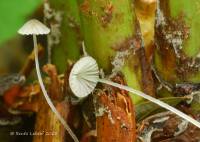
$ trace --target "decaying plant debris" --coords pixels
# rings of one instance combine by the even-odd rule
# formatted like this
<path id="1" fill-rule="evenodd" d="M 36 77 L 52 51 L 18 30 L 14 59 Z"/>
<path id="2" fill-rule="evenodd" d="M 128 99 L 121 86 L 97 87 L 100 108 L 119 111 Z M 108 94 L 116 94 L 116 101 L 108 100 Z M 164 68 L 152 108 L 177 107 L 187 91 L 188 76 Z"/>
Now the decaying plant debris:
<path id="1" fill-rule="evenodd" d="M 38 51 L 41 62 L 43 71 L 43 80 L 48 91 L 49 96 L 58 111 L 73 131 L 80 142 L 180 142 L 196 142 L 200 141 L 200 129 L 174 114 L 163 109 L 152 103 L 126 91 L 107 85 L 98 83 L 94 91 L 88 96 L 83 98 L 79 98 L 73 94 L 69 84 L 69 78 L 70 72 L 75 62 L 82 57 L 85 56 L 85 52 L 96 60 L 101 71 L 100 75 L 117 83 L 130 86 L 162 101 L 180 110 L 198 121 L 200 120 L 199 106 L 200 81 L 199 77 L 200 73 L 200 54 L 199 26 L 200 14 L 199 10 L 200 0 L 184 0 L 180 1 L 168 0 L 64 0 L 58 1 L 54 0 L 45 0 L 43 4 L 32 16 L 37 19 L 43 19 L 45 24 L 52 30 L 47 38 L 39 37 Z M 29 135 L 30 141 L 37 142 L 74 142 L 71 138 L 43 98 L 39 83 L 34 76 L 34 55 L 32 51 L 28 56 L 18 73 L 8 74 L 0 77 L 0 94 L 1 98 L 0 105 L 0 131 L 3 131 L 3 127 L 17 131 L 26 131 L 23 126 L 30 125 L 31 129 L 28 131 L 36 135 Z M 27 39 L 22 39 L 27 46 L 31 45 Z M 27 118 L 32 120 L 26 123 Z M 14 140 L 19 138 L 13 136 Z"/>
<path id="2" fill-rule="evenodd" d="M 138 139 L 143 142 L 151 142 L 149 141 L 158 142 L 156 141 L 167 142 L 174 141 L 174 142 L 178 141 L 182 141 L 184 142 L 189 141 L 194 142 L 200 140 L 199 129 L 190 124 L 186 121 L 169 112 L 165 112 L 163 113 L 159 113 L 151 116 L 145 119 L 140 123 L 138 127 L 138 131 L 139 135 L 138 134 Z"/>
<path id="3" fill-rule="evenodd" d="M 97 91 L 96 104 L 96 109 L 97 123 L 96 121 L 97 129 L 97 140 L 98 142 L 111 141 L 122 141 L 127 142 L 136 140 L 135 129 L 135 122 L 134 118 L 135 116 L 134 112 L 134 108 L 130 98 L 127 93 L 127 92 L 122 91 L 117 89 L 111 88 L 107 91 L 106 87 L 104 91 Z M 119 76 L 115 76 L 117 77 L 113 77 L 113 80 L 118 81 L 120 81 L 120 83 L 123 83 L 123 79 Z M 112 131 L 109 136 L 107 135 Z"/>

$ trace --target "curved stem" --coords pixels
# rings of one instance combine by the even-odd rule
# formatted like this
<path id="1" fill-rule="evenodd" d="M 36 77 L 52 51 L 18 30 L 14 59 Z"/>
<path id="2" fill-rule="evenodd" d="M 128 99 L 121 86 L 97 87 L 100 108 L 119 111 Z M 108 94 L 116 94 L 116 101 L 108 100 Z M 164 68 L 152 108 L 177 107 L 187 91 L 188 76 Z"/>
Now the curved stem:
<path id="1" fill-rule="evenodd" d="M 35 58 L 36 71 L 40 86 L 46 100 L 51 109 L 55 114 L 64 127 L 73 139 L 75 142 L 79 142 L 79 140 L 78 139 L 69 126 L 65 121 L 58 111 L 56 109 L 49 96 L 48 95 L 43 82 L 42 79 L 40 71 L 39 63 L 38 58 L 37 40 L 36 35 L 33 35 L 34 48 Z"/>
<path id="2" fill-rule="evenodd" d="M 196 120 L 182 112 L 175 108 L 159 100 L 148 95 L 143 93 L 143 92 L 133 89 L 127 86 L 122 85 L 117 83 L 114 83 L 114 82 L 103 79 L 99 79 L 98 81 L 102 83 L 104 83 L 118 88 L 128 91 L 144 98 L 164 108 L 176 114 L 182 118 L 188 121 L 199 128 L 200 128 L 200 123 Z"/>

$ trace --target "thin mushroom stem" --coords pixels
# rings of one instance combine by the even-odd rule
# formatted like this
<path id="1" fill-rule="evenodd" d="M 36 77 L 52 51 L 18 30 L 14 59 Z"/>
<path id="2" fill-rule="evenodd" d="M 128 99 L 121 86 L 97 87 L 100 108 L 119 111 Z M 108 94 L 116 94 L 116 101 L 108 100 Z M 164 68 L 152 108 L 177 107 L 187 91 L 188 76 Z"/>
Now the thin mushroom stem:
<path id="1" fill-rule="evenodd" d="M 37 40 L 36 35 L 33 35 L 34 51 L 35 55 L 35 59 L 36 71 L 40 86 L 46 100 L 51 109 L 55 114 L 64 127 L 70 135 L 73 138 L 74 142 L 79 142 L 79 140 L 78 139 L 69 126 L 65 121 L 58 111 L 56 109 L 49 96 L 48 95 L 43 82 L 42 80 L 39 64 L 38 55 Z"/>
<path id="2" fill-rule="evenodd" d="M 88 53 L 86 52 L 85 43 L 86 42 L 82 41 L 82 46 L 83 54 L 84 56 L 88 56 Z"/>
<path id="3" fill-rule="evenodd" d="M 117 83 L 114 83 L 114 82 L 103 79 L 99 79 L 98 81 L 102 83 L 103 83 L 119 88 L 130 92 L 137 95 L 142 97 L 162 107 L 166 109 L 171 111 L 172 112 L 176 114 L 182 118 L 186 120 L 199 128 L 200 128 L 200 123 L 196 120 L 182 112 L 175 108 L 163 102 L 148 95 L 143 93 L 143 92 L 133 89 L 127 86 L 122 85 Z"/>

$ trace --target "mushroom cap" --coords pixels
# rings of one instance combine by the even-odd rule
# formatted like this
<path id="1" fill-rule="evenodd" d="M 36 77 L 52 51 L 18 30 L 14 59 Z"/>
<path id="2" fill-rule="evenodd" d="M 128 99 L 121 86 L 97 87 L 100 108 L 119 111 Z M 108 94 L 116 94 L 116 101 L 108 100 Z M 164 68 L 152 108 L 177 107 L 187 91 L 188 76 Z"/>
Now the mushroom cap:
<path id="1" fill-rule="evenodd" d="M 48 34 L 50 31 L 50 29 L 45 25 L 36 19 L 31 19 L 33 20 L 30 20 L 23 25 L 18 31 L 19 34 L 26 35 L 39 35 Z"/>
<path id="2" fill-rule="evenodd" d="M 78 61 L 75 63 L 70 73 L 69 78 L 69 85 L 71 89 L 75 96 L 79 97 L 80 98 L 88 96 L 94 89 L 95 88 L 97 83 L 98 83 L 99 75 L 99 69 L 97 63 L 95 59 L 89 56 L 84 56 L 86 57 L 83 57 Z"/>

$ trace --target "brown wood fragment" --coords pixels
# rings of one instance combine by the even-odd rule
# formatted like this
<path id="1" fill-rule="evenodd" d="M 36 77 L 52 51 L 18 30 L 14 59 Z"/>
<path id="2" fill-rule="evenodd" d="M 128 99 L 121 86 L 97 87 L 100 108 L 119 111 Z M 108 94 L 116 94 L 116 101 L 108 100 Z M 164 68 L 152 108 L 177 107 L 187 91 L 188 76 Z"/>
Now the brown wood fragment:
<path id="1" fill-rule="evenodd" d="M 21 90 L 16 97 L 14 101 L 9 107 L 23 111 L 26 111 L 37 112 L 39 108 L 39 102 L 38 104 L 39 96 L 39 95 L 41 92 L 39 84 L 32 84 L 28 86 L 24 86 Z"/>
<path id="2" fill-rule="evenodd" d="M 181 134 L 172 138 L 170 138 L 165 140 L 159 141 L 162 142 L 199 142 L 200 138 L 200 129 L 197 128 L 197 127 L 190 125 L 189 125 L 187 130 Z M 158 141 L 154 141 L 152 142 L 156 142 Z"/>
<path id="3" fill-rule="evenodd" d="M 43 96 L 41 95 L 40 99 L 39 100 L 39 104 L 40 108 L 37 114 L 35 126 L 35 132 L 36 134 L 38 132 L 43 134 L 39 135 L 35 135 L 33 139 L 33 142 L 65 142 L 66 140 L 66 135 L 65 130 L 63 126 L 57 118 L 57 116 L 53 113 Z M 57 110 L 66 121 L 67 121 L 67 117 L 69 112 L 69 103 L 66 101 L 62 101 L 60 97 L 61 96 L 63 96 L 61 89 L 61 86 L 59 80 L 58 81 L 57 71 L 54 65 L 48 64 L 43 68 L 50 77 L 51 79 L 51 83 L 49 86 L 50 97 L 51 97 Z"/>
<path id="4" fill-rule="evenodd" d="M 20 73 L 24 75 L 26 77 L 30 74 L 34 67 L 35 62 L 34 59 L 35 55 L 34 57 L 34 50 L 33 50 L 30 55 L 29 55 L 27 60 L 25 64 L 21 70 Z M 44 49 L 43 48 L 39 43 L 38 46 L 38 50 L 39 58 L 43 52 Z"/>
<path id="5" fill-rule="evenodd" d="M 35 133 L 43 133 L 40 135 L 35 135 L 33 138 L 33 142 L 65 142 L 65 129 L 52 111 L 46 103 L 42 98 L 40 104 L 41 108 L 37 114 L 37 116 L 35 126 Z M 58 103 L 56 104 L 56 108 L 61 115 L 67 120 L 67 118 L 69 107 L 67 102 L 63 101 L 64 102 Z"/>
<path id="6" fill-rule="evenodd" d="M 171 112 L 167 111 L 167 112 L 158 113 L 149 117 L 142 121 L 138 128 L 138 140 L 141 142 L 151 141 L 152 142 L 198 142 L 200 138 L 200 129 L 181 118 L 175 114 Z"/>
<path id="7" fill-rule="evenodd" d="M 52 99 L 56 100 L 59 101 L 57 100 L 62 100 L 64 96 L 63 95 L 61 88 L 61 82 L 58 78 L 58 75 L 55 65 L 50 64 L 46 64 L 43 68 L 43 71 L 48 74 L 51 79 L 51 84 L 49 86 L 49 93 Z"/>
<path id="8" fill-rule="evenodd" d="M 128 95 L 119 93 L 119 92 L 115 94 L 108 94 L 104 93 L 100 93 L 98 99 L 98 103 L 97 112 L 101 114 L 97 117 L 97 142 L 135 142 L 136 137 L 135 124 L 135 119 L 134 108 L 131 101 L 130 97 Z"/>
<path id="9" fill-rule="evenodd" d="M 141 76 L 141 86 L 143 91 L 147 94 L 151 96 L 155 96 L 155 87 L 153 77 L 152 78 L 151 62 L 147 61 L 149 60 L 148 58 L 150 57 L 147 57 L 145 49 L 143 44 L 144 40 L 143 42 L 141 35 L 141 31 L 139 30 L 137 30 L 137 34 L 136 34 L 134 42 L 134 46 L 137 50 L 136 49 L 136 54 L 139 60 L 138 60 L 141 70 L 142 75 Z M 135 29 L 140 29 L 140 27 L 139 23 L 137 22 L 138 24 L 136 26 L 137 28 Z"/>
<path id="10" fill-rule="evenodd" d="M 145 50 L 143 47 L 139 49 L 137 53 L 138 56 L 141 64 L 142 76 L 142 83 L 143 91 L 147 94 L 151 96 L 155 96 L 155 86 L 154 81 L 152 76 L 151 63 L 150 61 L 149 63 L 146 57 Z"/>
<path id="11" fill-rule="evenodd" d="M 88 132 L 89 133 L 84 134 L 80 141 L 83 142 L 92 142 L 92 137 L 97 137 L 96 130 L 92 130 Z"/>

